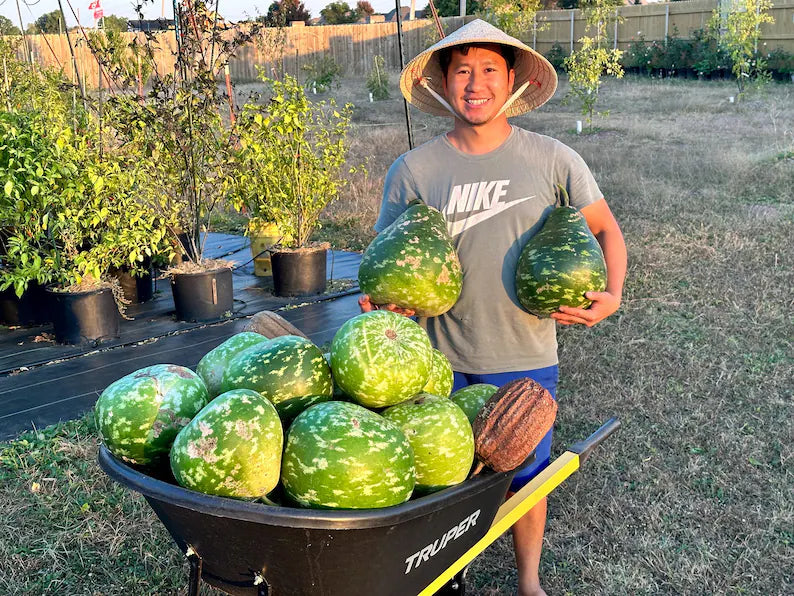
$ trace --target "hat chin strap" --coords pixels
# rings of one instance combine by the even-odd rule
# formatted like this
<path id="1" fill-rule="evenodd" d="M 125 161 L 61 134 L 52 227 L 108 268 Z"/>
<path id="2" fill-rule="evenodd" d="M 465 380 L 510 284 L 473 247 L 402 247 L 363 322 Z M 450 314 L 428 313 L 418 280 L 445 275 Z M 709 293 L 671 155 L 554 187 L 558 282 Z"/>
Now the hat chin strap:
<path id="1" fill-rule="evenodd" d="M 497 113 L 493 118 L 500 116 L 504 111 L 508 109 L 511 104 L 515 102 L 526 89 L 529 85 L 531 81 L 528 81 L 521 85 L 518 90 L 513 93 L 506 101 Z"/>
<path id="2" fill-rule="evenodd" d="M 455 117 L 458 117 L 458 115 L 446 100 L 430 86 L 426 77 L 420 77 L 417 82 L 424 88 L 445 108 Z M 500 109 L 489 121 L 494 119 L 501 115 L 506 110 L 519 98 L 532 81 L 527 81 L 516 90 L 506 101 Z"/>

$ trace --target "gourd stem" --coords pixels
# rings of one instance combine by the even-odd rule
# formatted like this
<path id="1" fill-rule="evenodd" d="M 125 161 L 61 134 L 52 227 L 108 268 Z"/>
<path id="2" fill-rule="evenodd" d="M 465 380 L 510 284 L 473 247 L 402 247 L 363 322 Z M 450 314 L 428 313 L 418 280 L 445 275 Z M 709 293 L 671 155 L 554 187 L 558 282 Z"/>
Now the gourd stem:
<path id="1" fill-rule="evenodd" d="M 570 207 L 570 199 L 568 194 L 565 188 L 561 185 L 557 183 L 557 194 L 561 207 Z"/>

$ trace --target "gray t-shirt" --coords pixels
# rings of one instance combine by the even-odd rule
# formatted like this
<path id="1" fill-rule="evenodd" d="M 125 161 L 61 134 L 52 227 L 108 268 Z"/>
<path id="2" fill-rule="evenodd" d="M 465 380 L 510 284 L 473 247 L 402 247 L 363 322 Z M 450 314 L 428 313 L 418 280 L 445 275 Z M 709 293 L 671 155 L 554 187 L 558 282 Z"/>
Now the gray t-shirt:
<path id="1" fill-rule="evenodd" d="M 536 318 L 521 308 L 515 293 L 515 270 L 521 250 L 529 238 L 538 231 L 556 202 L 555 184 L 565 186 L 575 207 L 581 208 L 603 197 L 584 160 L 573 150 L 557 140 L 514 127 L 502 146 L 486 154 L 474 155 L 463 153 L 452 145 L 444 134 L 397 158 L 385 179 L 383 200 L 375 231 L 381 231 L 395 220 L 413 199 L 418 198 L 444 214 L 463 267 L 463 288 L 459 300 L 451 310 L 437 317 L 419 318 L 435 347 L 447 355 L 455 372 L 482 374 L 536 369 L 557 364 L 557 346 L 554 320 Z"/>

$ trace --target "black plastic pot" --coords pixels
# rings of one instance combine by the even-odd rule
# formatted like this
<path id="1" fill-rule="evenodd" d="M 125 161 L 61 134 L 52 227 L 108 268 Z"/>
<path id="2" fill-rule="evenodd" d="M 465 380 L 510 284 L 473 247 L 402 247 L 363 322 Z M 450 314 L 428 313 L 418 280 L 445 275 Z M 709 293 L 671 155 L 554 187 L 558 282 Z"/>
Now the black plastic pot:
<path id="1" fill-rule="evenodd" d="M 171 286 L 178 320 L 187 321 L 205 322 L 219 319 L 227 312 L 231 312 L 233 305 L 233 281 L 231 268 L 222 268 L 213 270 L 194 273 L 175 273 L 171 275 Z"/>
<path id="2" fill-rule="evenodd" d="M 111 478 L 144 496 L 183 552 L 188 552 L 191 564 L 190 593 L 198 594 L 198 584 L 202 580 L 232 595 L 344 596 L 361 594 L 403 596 L 420 592 L 486 534 L 508 488 L 514 473 L 485 473 L 448 489 L 393 507 L 361 510 L 309 510 L 274 506 L 201 494 L 144 474 L 118 460 L 103 445 L 99 451 L 99 464 Z"/>
<path id="3" fill-rule="evenodd" d="M 151 270 L 147 270 L 142 276 L 134 276 L 129 271 L 123 270 L 117 270 L 111 274 L 117 278 L 120 284 L 125 298 L 133 304 L 143 303 L 152 299 L 153 295 L 153 279 Z"/>
<path id="4" fill-rule="evenodd" d="M 55 335 L 57 343 L 76 344 L 118 337 L 120 316 L 111 288 L 105 288 L 82 292 L 59 292 L 48 288 L 47 292 L 50 302 Z"/>
<path id="5" fill-rule="evenodd" d="M 322 248 L 297 251 L 274 252 L 271 258 L 274 288 L 275 295 L 287 297 L 311 295 L 322 293 L 326 288 L 326 266 L 327 248 Z"/>
<path id="6" fill-rule="evenodd" d="M 28 326 L 45 324 L 51 320 L 51 316 L 47 293 L 43 287 L 35 283 L 31 283 L 21 298 L 17 297 L 13 287 L 0 292 L 0 324 L 12 326 Z"/>

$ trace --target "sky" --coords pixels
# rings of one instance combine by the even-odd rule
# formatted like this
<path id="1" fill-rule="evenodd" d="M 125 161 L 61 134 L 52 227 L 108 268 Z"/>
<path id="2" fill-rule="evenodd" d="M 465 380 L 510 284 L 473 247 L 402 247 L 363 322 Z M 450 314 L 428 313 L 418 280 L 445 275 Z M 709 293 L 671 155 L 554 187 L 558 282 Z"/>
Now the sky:
<path id="1" fill-rule="evenodd" d="M 249 2 L 238 0 L 219 0 L 219 12 L 221 16 L 230 21 L 240 20 L 249 15 L 265 14 L 273 0 L 259 0 L 255 2 Z M 23 21 L 26 26 L 43 14 L 59 9 L 57 0 L 18 0 Z M 113 15 L 137 19 L 135 8 L 136 3 L 129 0 L 101 0 L 105 15 Z M 87 7 L 91 0 L 69 0 L 77 13 L 83 26 L 93 26 L 93 17 Z M 16 0 L 0 0 L 0 13 L 19 26 Z M 163 0 L 154 0 L 154 2 L 147 1 L 144 11 L 145 18 L 159 18 L 163 9 Z M 312 17 L 319 17 L 321 9 L 334 0 L 303 0 Z M 396 5 L 396 0 L 369 0 L 377 13 L 384 13 L 394 9 Z M 71 26 L 77 24 L 66 1 L 62 0 L 67 22 Z M 165 16 L 169 18 L 173 15 L 172 0 L 165 0 Z M 426 6 L 426 0 L 417 0 L 416 4 L 418 9 Z M 350 7 L 355 6 L 357 0 L 347 0 Z M 409 0 L 402 0 L 401 5 L 409 5 Z"/>

